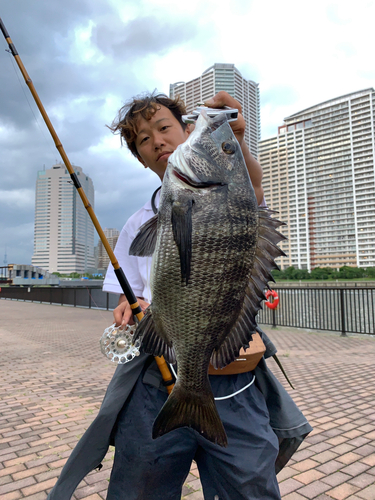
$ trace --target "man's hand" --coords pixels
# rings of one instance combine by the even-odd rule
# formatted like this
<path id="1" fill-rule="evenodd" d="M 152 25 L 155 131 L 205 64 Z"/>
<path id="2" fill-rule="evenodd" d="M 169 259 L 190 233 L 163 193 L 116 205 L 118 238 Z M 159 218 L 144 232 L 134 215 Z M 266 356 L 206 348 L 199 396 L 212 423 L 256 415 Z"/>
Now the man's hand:
<path id="1" fill-rule="evenodd" d="M 237 120 L 229 123 L 240 145 L 255 193 L 258 203 L 261 204 L 264 197 L 264 193 L 262 185 L 262 178 L 263 174 L 262 169 L 259 163 L 251 154 L 245 142 L 244 138 L 246 123 L 242 114 L 242 108 L 239 102 L 224 91 L 219 91 L 215 96 L 204 103 L 206 106 L 214 108 L 221 108 L 225 106 L 238 109 L 239 112 Z"/>
<path id="2" fill-rule="evenodd" d="M 206 101 L 204 104 L 209 107 L 214 108 L 222 108 L 226 106 L 233 108 L 238 109 L 239 114 L 237 120 L 229 123 L 240 145 L 244 142 L 244 138 L 246 123 L 242 114 L 242 107 L 238 101 L 231 96 L 225 91 L 220 91 L 212 98 Z"/>
<path id="3" fill-rule="evenodd" d="M 120 297 L 118 306 L 114 309 L 113 313 L 116 326 L 124 326 L 128 324 L 134 324 L 132 309 L 130 307 L 129 303 L 123 294 Z M 145 301 L 141 298 L 137 297 L 137 300 L 140 306 L 143 311 L 149 306 L 149 303 Z"/>

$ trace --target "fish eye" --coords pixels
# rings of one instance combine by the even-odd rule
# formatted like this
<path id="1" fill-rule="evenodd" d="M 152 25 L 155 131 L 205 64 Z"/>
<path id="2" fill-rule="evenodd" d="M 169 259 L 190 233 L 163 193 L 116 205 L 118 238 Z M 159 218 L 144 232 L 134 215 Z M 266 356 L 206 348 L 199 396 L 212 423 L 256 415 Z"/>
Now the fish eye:
<path id="1" fill-rule="evenodd" d="M 228 141 L 224 141 L 222 144 L 222 149 L 224 153 L 229 154 L 231 155 L 235 153 L 235 144 L 232 142 Z"/>

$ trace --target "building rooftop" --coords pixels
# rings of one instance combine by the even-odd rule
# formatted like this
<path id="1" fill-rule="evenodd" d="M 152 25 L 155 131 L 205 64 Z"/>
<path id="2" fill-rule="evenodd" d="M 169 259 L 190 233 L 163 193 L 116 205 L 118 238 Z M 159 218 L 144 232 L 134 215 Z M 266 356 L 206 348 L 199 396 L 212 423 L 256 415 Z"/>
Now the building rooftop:
<path id="1" fill-rule="evenodd" d="M 284 118 L 284 123 L 290 120 L 294 120 L 301 115 L 314 112 L 326 107 L 345 101 L 349 98 L 353 98 L 368 94 L 370 92 L 374 92 L 374 88 L 369 88 L 351 93 L 325 101 L 321 103 L 305 109 L 299 112 L 293 114 L 288 117 Z"/>

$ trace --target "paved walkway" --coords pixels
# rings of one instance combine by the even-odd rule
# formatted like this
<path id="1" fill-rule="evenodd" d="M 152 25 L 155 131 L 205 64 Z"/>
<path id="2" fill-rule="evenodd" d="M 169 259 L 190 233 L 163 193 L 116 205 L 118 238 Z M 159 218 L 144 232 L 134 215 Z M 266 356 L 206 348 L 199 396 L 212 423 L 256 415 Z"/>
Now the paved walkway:
<path id="1" fill-rule="evenodd" d="M 95 416 L 115 367 L 100 354 L 98 341 L 104 329 L 112 323 L 112 313 L 100 311 L 0 300 L 0 500 L 45 500 L 73 447 Z M 375 338 L 360 336 L 342 338 L 333 333 L 281 328 L 267 331 L 279 348 L 279 355 L 297 390 L 290 392 L 314 427 L 314 431 L 279 475 L 280 488 L 284 500 L 318 499 L 323 500 L 375 500 Z M 89 474 L 76 490 L 74 499 L 95 500 L 105 499 L 113 454 L 112 448 L 103 462 L 103 470 Z M 183 491 L 185 500 L 203 500 L 197 471 L 193 467 Z M 279 370 L 272 361 L 268 364 L 283 383 Z"/>

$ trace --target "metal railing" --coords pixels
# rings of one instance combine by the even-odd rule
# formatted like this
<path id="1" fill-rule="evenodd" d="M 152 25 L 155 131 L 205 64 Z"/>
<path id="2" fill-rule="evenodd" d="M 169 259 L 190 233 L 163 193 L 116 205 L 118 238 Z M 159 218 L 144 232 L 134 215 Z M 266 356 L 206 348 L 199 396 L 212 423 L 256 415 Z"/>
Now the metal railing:
<path id="1" fill-rule="evenodd" d="M 375 288 L 346 287 L 342 288 L 334 287 L 324 288 L 320 287 L 310 288 L 293 287 L 279 288 L 275 286 L 279 299 L 279 307 L 274 311 L 264 305 L 257 318 L 259 324 L 324 330 L 341 332 L 341 334 L 354 333 L 375 334 Z M 105 292 L 99 287 L 87 287 L 83 288 L 71 287 L 28 287 L 1 287 L 0 298 L 78 307 L 93 308 L 112 310 L 118 305 L 118 295 Z"/>
<path id="2" fill-rule="evenodd" d="M 344 335 L 351 333 L 375 334 L 375 288 L 339 288 L 335 287 L 325 288 L 306 288 L 294 287 L 282 288 L 274 287 L 279 297 L 279 304 L 277 309 L 273 310 L 265 306 L 258 316 L 258 323 L 276 326 L 282 326 L 333 331 L 337 331 Z"/>
<path id="3" fill-rule="evenodd" d="M 103 292 L 101 287 L 42 287 L 2 287 L 0 293 L 0 299 L 24 300 L 25 301 L 68 306 L 112 310 L 117 306 L 119 296 L 108 292 Z"/>

